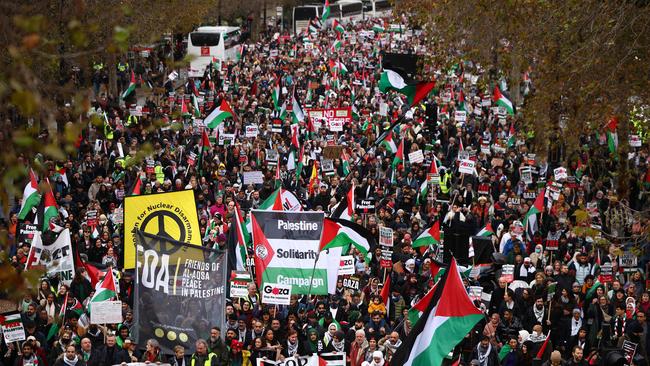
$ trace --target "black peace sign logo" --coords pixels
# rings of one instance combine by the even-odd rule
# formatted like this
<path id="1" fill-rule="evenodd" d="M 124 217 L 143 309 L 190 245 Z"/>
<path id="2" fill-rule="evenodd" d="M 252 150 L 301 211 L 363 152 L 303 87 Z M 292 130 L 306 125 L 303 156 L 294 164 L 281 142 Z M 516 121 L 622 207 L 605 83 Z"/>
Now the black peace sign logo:
<path id="1" fill-rule="evenodd" d="M 143 221 L 141 225 L 141 230 L 161 237 L 180 242 L 185 242 L 187 233 L 182 221 L 179 217 L 168 211 L 157 211 L 147 216 Z M 168 245 L 168 242 L 161 240 L 159 243 L 159 251 L 163 254 L 172 254 L 177 248 L 173 245 Z M 149 226 L 153 227 L 157 226 L 157 231 L 154 227 L 153 230 L 146 230 Z M 178 233 L 176 236 L 169 233 Z"/>

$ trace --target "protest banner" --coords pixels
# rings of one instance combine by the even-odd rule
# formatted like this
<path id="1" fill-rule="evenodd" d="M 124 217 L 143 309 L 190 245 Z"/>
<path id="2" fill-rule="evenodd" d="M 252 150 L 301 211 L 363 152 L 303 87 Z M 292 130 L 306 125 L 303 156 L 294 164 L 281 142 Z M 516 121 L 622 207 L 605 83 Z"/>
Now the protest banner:
<path id="1" fill-rule="evenodd" d="M 122 314 L 122 301 L 101 301 L 92 303 L 92 308 L 90 314 L 91 315 L 90 320 L 91 324 L 117 324 L 122 323 L 123 319 Z"/>
<path id="2" fill-rule="evenodd" d="M 262 304 L 290 305 L 290 301 L 292 285 L 288 285 L 272 283 L 264 283 L 261 290 L 262 296 Z"/>
<path id="3" fill-rule="evenodd" d="M 22 321 L 21 314 L 17 311 L 11 312 L 0 314 L 0 323 L 3 336 L 6 344 L 10 344 L 13 342 L 22 341 L 26 339 L 24 327 Z"/>
<path id="4" fill-rule="evenodd" d="M 226 252 L 213 250 L 172 240 L 165 237 L 149 234 L 137 229 L 135 234 L 138 247 L 134 305 L 135 309 L 134 317 L 137 321 L 137 325 L 133 327 L 134 335 L 137 343 L 142 343 L 149 339 L 155 339 L 160 343 L 161 353 L 171 353 L 175 345 L 182 345 L 190 353 L 194 351 L 195 341 L 204 336 L 212 325 L 218 325 L 225 329 L 225 317 L 224 313 L 226 280 Z"/>
<path id="5" fill-rule="evenodd" d="M 561 167 L 557 167 L 559 168 L 554 169 L 554 177 L 556 181 L 564 180 L 567 179 L 568 175 L 567 174 L 566 168 Z"/>
<path id="6" fill-rule="evenodd" d="M 278 361 L 273 361 L 262 357 L 257 358 L 255 366 L 346 366 L 346 354 L 343 352 L 335 353 L 323 353 L 319 355 L 288 357 Z"/>
<path id="7" fill-rule="evenodd" d="M 467 112 L 465 111 L 460 110 L 456 110 L 454 114 L 454 118 L 456 122 L 462 122 L 462 123 L 466 122 L 467 118 Z"/>
<path id="8" fill-rule="evenodd" d="M 375 201 L 374 197 L 369 199 L 364 199 L 358 200 L 355 209 L 357 213 L 362 214 L 374 214 L 376 209 L 375 205 Z"/>
<path id="9" fill-rule="evenodd" d="M 509 283 L 513 282 L 514 278 L 514 265 L 508 264 L 502 266 L 502 270 L 501 279 L 502 279 Z"/>
<path id="10" fill-rule="evenodd" d="M 392 247 L 380 246 L 381 248 L 380 267 L 383 268 L 391 268 L 393 264 L 392 261 Z"/>
<path id="11" fill-rule="evenodd" d="M 257 137 L 259 132 L 258 127 L 259 126 L 253 125 L 247 125 L 245 128 L 245 137 L 248 138 L 253 138 Z"/>
<path id="12" fill-rule="evenodd" d="M 124 224 L 127 229 L 124 238 L 124 269 L 135 269 L 136 249 L 135 245 L 136 231 L 141 230 L 146 233 L 164 236 L 173 240 L 196 245 L 201 245 L 201 236 L 198 222 L 196 206 L 193 189 L 166 193 L 124 197 Z"/>
<path id="13" fill-rule="evenodd" d="M 358 277 L 354 276 L 351 276 L 347 278 L 343 278 L 343 287 L 353 290 L 358 291 L 360 290 L 360 281 Z"/>
<path id="14" fill-rule="evenodd" d="M 482 286 L 470 286 L 469 289 L 468 294 L 471 300 L 474 301 L 480 301 L 482 296 L 483 290 Z"/>
<path id="15" fill-rule="evenodd" d="M 333 122 L 339 122 L 340 125 L 346 124 L 352 122 L 352 118 L 351 107 L 346 107 L 342 108 L 337 108 L 315 109 L 307 109 L 307 114 L 310 119 L 326 120 L 327 126 L 331 127 Z"/>
<path id="16" fill-rule="evenodd" d="M 619 256 L 619 264 L 621 268 L 622 268 L 624 272 L 635 272 L 637 267 L 638 257 L 633 253 L 629 251 L 625 251 L 622 255 Z"/>
<path id="17" fill-rule="evenodd" d="M 54 277 L 59 278 L 62 283 L 69 286 L 74 276 L 74 260 L 69 229 L 64 229 L 52 244 L 46 245 L 43 242 L 41 233 L 38 230 L 34 235 L 27 261 L 26 268 L 36 267 L 40 266 L 44 267 L 49 277 Z"/>
<path id="18" fill-rule="evenodd" d="M 343 124 L 344 124 L 343 120 L 338 119 L 334 120 L 328 121 L 328 126 L 330 131 L 335 132 L 339 132 L 343 131 Z"/>
<path id="19" fill-rule="evenodd" d="M 292 285 L 292 294 L 309 294 L 311 285 L 311 294 L 319 295 L 328 293 L 328 283 L 333 281 L 335 285 L 340 257 L 340 248 L 334 248 L 328 251 L 319 252 L 319 246 L 324 216 L 323 212 L 296 212 L 264 211 L 252 210 L 252 217 L 259 229 L 252 225 L 252 234 L 256 259 L 256 268 L 263 284 L 269 283 L 274 284 Z M 332 265 L 331 281 L 328 281 L 328 263 L 330 255 L 335 256 L 334 251 L 339 253 Z"/>
<path id="20" fill-rule="evenodd" d="M 612 263 L 610 262 L 605 262 L 607 263 L 603 263 L 600 267 L 600 273 L 598 277 L 598 281 L 602 283 L 611 283 L 613 280 L 613 272 Z"/>
<path id="21" fill-rule="evenodd" d="M 554 231 L 556 232 L 549 231 L 547 235 L 545 249 L 551 251 L 555 251 L 559 249 L 559 241 L 562 233 L 560 230 Z"/>
<path id="22" fill-rule="evenodd" d="M 354 260 L 354 256 L 350 255 L 345 255 L 347 256 L 341 256 L 339 269 L 338 274 L 339 275 L 351 275 L 355 273 Z"/>
<path id="23" fill-rule="evenodd" d="M 232 270 L 230 278 L 230 297 L 240 298 L 248 296 L 248 285 L 253 282 L 249 273 L 245 271 L 236 271 Z"/>

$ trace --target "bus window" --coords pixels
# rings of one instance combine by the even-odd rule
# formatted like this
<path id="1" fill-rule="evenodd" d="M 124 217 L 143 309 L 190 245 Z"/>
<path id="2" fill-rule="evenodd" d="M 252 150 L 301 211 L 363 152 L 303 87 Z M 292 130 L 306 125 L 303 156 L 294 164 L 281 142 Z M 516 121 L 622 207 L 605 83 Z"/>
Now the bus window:
<path id="1" fill-rule="evenodd" d="M 224 35 L 224 47 L 227 49 L 237 46 L 240 42 L 240 32 L 238 29 L 237 31 L 233 31 L 228 33 Z"/>
<path id="2" fill-rule="evenodd" d="M 220 41 L 220 33 L 204 33 L 194 32 L 190 34 L 191 42 L 193 46 L 198 47 L 211 47 L 218 46 Z"/>
<path id="3" fill-rule="evenodd" d="M 341 16 L 344 18 L 349 18 L 355 16 L 361 16 L 363 11 L 363 5 L 360 1 L 359 3 L 354 3 L 342 5 L 340 6 L 341 10 Z"/>

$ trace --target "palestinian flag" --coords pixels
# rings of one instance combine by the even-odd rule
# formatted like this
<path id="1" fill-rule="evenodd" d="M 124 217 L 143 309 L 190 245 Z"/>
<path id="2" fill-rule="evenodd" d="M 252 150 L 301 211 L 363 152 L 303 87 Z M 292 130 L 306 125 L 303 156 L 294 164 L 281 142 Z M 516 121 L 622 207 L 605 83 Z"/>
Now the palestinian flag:
<path id="1" fill-rule="evenodd" d="M 340 22 L 336 19 L 334 19 L 332 25 L 332 27 L 336 33 L 337 32 L 340 36 L 341 35 L 345 32 L 345 29 Z"/>
<path id="2" fill-rule="evenodd" d="M 187 105 L 184 100 L 184 98 L 182 98 L 181 101 L 181 113 L 182 117 L 190 117 L 191 115 L 189 112 Z"/>
<path id="3" fill-rule="evenodd" d="M 230 118 L 234 118 L 235 115 L 231 108 L 228 104 L 225 99 L 222 99 L 220 106 L 216 108 L 205 118 L 204 122 L 207 127 L 213 129 L 219 126 L 225 119 Z"/>
<path id="4" fill-rule="evenodd" d="M 192 93 L 191 98 L 192 104 L 194 112 L 194 116 L 196 117 L 200 117 L 201 114 L 198 102 L 198 97 L 193 94 Z"/>
<path id="5" fill-rule="evenodd" d="M 282 188 L 277 188 L 265 201 L 260 204 L 259 209 L 262 210 L 274 210 L 283 211 L 282 198 Z"/>
<path id="6" fill-rule="evenodd" d="M 374 244 L 374 240 L 372 234 L 366 229 L 359 225 L 347 220 L 329 218 L 325 218 L 323 222 L 323 228 L 322 235 L 319 247 L 321 251 L 337 247 L 342 247 L 351 244 L 366 256 Z"/>
<path id="7" fill-rule="evenodd" d="M 423 82 L 407 84 L 404 77 L 393 70 L 385 69 L 381 76 L 378 85 L 380 91 L 386 93 L 390 90 L 394 90 L 406 96 L 410 106 L 413 107 L 429 94 L 433 89 L 436 83 L 432 82 Z"/>
<path id="8" fill-rule="evenodd" d="M 253 239 L 254 253 L 256 253 L 254 258 L 256 281 L 258 286 L 262 286 L 262 276 L 275 254 L 275 253 L 268 240 L 264 234 L 256 220 L 254 215 L 251 215 L 251 222 Z M 259 253 L 264 253 L 264 255 L 259 255 Z"/>
<path id="9" fill-rule="evenodd" d="M 360 115 L 355 103 L 356 99 L 356 89 L 354 86 L 351 91 L 351 101 L 350 105 L 351 105 L 352 116 L 354 120 L 359 120 L 360 116 Z M 364 132 L 367 129 L 363 128 L 362 128 Z"/>
<path id="10" fill-rule="evenodd" d="M 275 86 L 272 92 L 272 97 L 275 109 L 279 111 L 280 106 L 281 90 L 280 82 L 280 78 L 278 78 L 277 77 Z"/>
<path id="11" fill-rule="evenodd" d="M 544 342 L 540 348 L 536 356 L 536 358 L 541 359 L 544 355 L 546 349 L 548 345 L 550 338 L 550 329 L 549 331 L 546 338 Z"/>
<path id="12" fill-rule="evenodd" d="M 420 366 L 441 365 L 443 361 L 454 348 L 483 317 L 481 311 L 474 306 L 464 287 L 455 259 L 452 259 L 449 270 L 445 272 L 428 305 L 408 336 L 394 354 L 391 365 Z"/>
<path id="13" fill-rule="evenodd" d="M 337 72 L 341 74 L 341 75 L 345 75 L 349 72 L 348 71 L 347 67 L 339 60 L 333 61 L 335 60 L 330 60 L 329 62 L 329 66 L 332 71 L 333 69 L 333 72 Z"/>
<path id="14" fill-rule="evenodd" d="M 355 188 L 353 184 L 345 197 L 344 196 L 339 204 L 334 208 L 332 214 L 329 216 L 332 218 L 338 218 L 347 220 L 351 221 L 354 215 L 355 207 L 355 196 L 354 192 Z"/>
<path id="15" fill-rule="evenodd" d="M 440 229 L 440 225 L 437 219 L 434 224 L 430 227 L 422 232 L 413 242 L 412 247 L 414 248 L 419 247 L 423 247 L 432 245 L 436 244 L 440 244 L 441 236 Z"/>
<path id="16" fill-rule="evenodd" d="M 329 0 L 325 0 L 321 16 L 321 23 L 324 24 L 329 17 L 330 15 L 330 5 Z"/>
<path id="17" fill-rule="evenodd" d="M 82 261 L 78 251 L 74 250 L 74 264 L 76 269 L 84 268 L 86 271 L 83 276 L 90 282 L 92 287 L 96 288 L 99 281 L 100 271 L 94 266 L 90 264 L 86 263 Z"/>
<path id="18" fill-rule="evenodd" d="M 514 108 L 512 102 L 503 95 L 500 90 L 498 86 L 495 86 L 495 88 L 493 94 L 493 102 L 498 106 L 504 107 L 509 115 L 514 115 Z"/>
<path id="19" fill-rule="evenodd" d="M 397 146 L 394 141 L 393 138 L 393 131 L 390 131 L 386 137 L 381 143 L 381 147 L 382 145 L 386 150 L 388 154 L 392 154 L 397 152 Z"/>
<path id="20" fill-rule="evenodd" d="M 90 308 L 92 303 L 108 301 L 116 297 L 117 291 L 113 274 L 112 268 L 109 267 L 104 277 L 97 285 L 94 296 L 90 300 L 89 306 Z"/>
<path id="21" fill-rule="evenodd" d="M 425 179 L 420 186 L 419 191 L 419 193 L 416 199 L 416 204 L 418 204 L 418 205 L 423 202 L 426 202 L 426 197 L 428 193 L 428 183 L 426 179 Z"/>
<path id="22" fill-rule="evenodd" d="M 303 167 L 304 165 L 303 161 L 304 157 L 304 143 L 300 151 L 296 164 L 296 168 L 295 175 L 296 181 L 299 181 L 301 176 Z"/>
<path id="23" fill-rule="evenodd" d="M 396 153 L 394 158 L 392 164 L 393 169 L 396 170 L 399 164 L 403 163 L 404 159 L 404 139 L 402 139 Z"/>
<path id="24" fill-rule="evenodd" d="M 275 179 L 275 189 L 280 189 L 282 185 L 282 183 L 280 171 L 280 165 L 279 162 L 276 166 Z"/>
<path id="25" fill-rule="evenodd" d="M 429 173 L 432 174 L 439 175 L 438 166 L 439 160 L 434 156 L 430 166 L 430 170 Z"/>
<path id="26" fill-rule="evenodd" d="M 142 194 L 142 181 L 139 174 L 138 174 L 136 178 L 136 180 L 130 193 L 129 196 L 138 196 Z"/>
<path id="27" fill-rule="evenodd" d="M 464 94 L 462 90 L 460 90 L 459 95 L 457 108 L 456 109 L 460 111 L 464 111 L 467 112 L 467 109 L 465 105 L 465 98 Z"/>
<path id="28" fill-rule="evenodd" d="M 489 221 L 486 226 L 479 231 L 476 235 L 477 236 L 487 237 L 491 236 L 495 234 L 491 224 Z"/>
<path id="29" fill-rule="evenodd" d="M 136 86 L 136 81 L 133 70 L 131 70 L 131 77 L 130 82 L 127 88 L 123 93 L 121 96 L 121 99 L 124 100 L 128 98 L 131 94 L 135 92 Z"/>
<path id="30" fill-rule="evenodd" d="M 537 214 L 543 212 L 544 208 L 544 203 L 545 189 L 543 188 L 539 194 L 534 202 L 533 206 L 531 206 L 524 219 L 524 223 L 527 237 L 530 240 L 538 229 L 537 218 Z"/>
<path id="31" fill-rule="evenodd" d="M 415 325 L 420 318 L 423 313 L 429 306 L 435 292 L 437 284 L 435 284 L 420 300 L 409 309 L 407 317 L 411 323 L 411 328 Z M 431 275 L 435 276 L 438 273 L 436 270 L 436 273 Z"/>
<path id="32" fill-rule="evenodd" d="M 612 117 L 609 121 L 606 126 L 606 132 L 608 148 L 611 154 L 615 154 L 618 146 L 618 139 L 617 130 L 618 120 L 616 117 Z"/>
<path id="33" fill-rule="evenodd" d="M 375 33 L 383 33 L 385 32 L 385 28 L 384 28 L 383 24 L 379 23 L 374 23 L 372 29 Z"/>
<path id="34" fill-rule="evenodd" d="M 38 190 L 38 184 L 36 176 L 34 172 L 30 168 L 30 180 L 24 189 L 20 212 L 17 219 L 24 220 L 27 215 L 32 211 L 32 209 L 38 206 L 41 200 L 41 196 Z"/>
<path id="35" fill-rule="evenodd" d="M 56 174 L 53 176 L 57 177 L 59 176 L 61 177 L 64 184 L 69 187 L 69 183 L 67 175 L 67 171 L 65 167 L 66 166 L 61 167 L 57 164 L 55 167 L 56 169 Z"/>
<path id="36" fill-rule="evenodd" d="M 210 141 L 209 137 L 207 133 L 204 128 L 202 135 L 201 144 L 201 148 L 202 152 L 207 152 L 211 147 Z"/>
<path id="37" fill-rule="evenodd" d="M 343 172 L 343 176 L 347 176 L 350 172 L 350 166 L 349 157 L 345 151 L 346 150 L 344 150 L 341 157 L 342 168 Z"/>
<path id="38" fill-rule="evenodd" d="M 330 51 L 335 51 L 339 50 L 342 46 L 343 43 L 342 42 L 340 38 L 337 38 L 332 44 L 331 48 L 330 46 Z"/>
<path id="39" fill-rule="evenodd" d="M 44 232 L 50 229 L 51 220 L 58 217 L 59 213 L 58 208 L 49 180 L 46 179 L 49 187 L 51 188 L 46 192 L 44 198 L 44 206 L 42 227 L 42 231 Z"/>
<path id="40" fill-rule="evenodd" d="M 235 251 L 236 259 L 236 265 L 238 271 L 246 271 L 247 248 L 250 243 L 250 235 L 246 227 L 241 210 L 236 200 L 235 201 L 235 208 L 233 218 L 233 224 L 235 228 L 237 236 L 237 246 Z"/>
<path id="41" fill-rule="evenodd" d="M 296 123 L 303 122 L 304 124 L 305 118 L 305 114 L 303 109 L 296 95 L 296 92 L 295 87 L 292 94 L 292 123 Z"/>
<path id="42" fill-rule="evenodd" d="M 312 20 L 311 19 L 309 23 L 308 30 L 309 34 L 316 35 L 318 34 L 318 30 L 321 28 L 316 24 L 316 22 Z"/>
<path id="43" fill-rule="evenodd" d="M 237 49 L 236 60 L 239 61 L 242 59 L 245 53 L 245 44 L 241 44 L 239 48 Z"/>
<path id="44" fill-rule="evenodd" d="M 508 354 L 513 351 L 511 346 L 507 343 L 501 348 L 501 349 L 498 354 L 498 358 L 500 362 L 504 362 L 503 361 Z"/>

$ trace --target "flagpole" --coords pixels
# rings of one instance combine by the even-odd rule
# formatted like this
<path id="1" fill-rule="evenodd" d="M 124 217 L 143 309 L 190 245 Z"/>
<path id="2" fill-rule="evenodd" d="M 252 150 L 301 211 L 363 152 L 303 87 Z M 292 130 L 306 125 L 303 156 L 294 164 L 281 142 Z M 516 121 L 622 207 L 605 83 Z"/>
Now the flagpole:
<path id="1" fill-rule="evenodd" d="M 319 251 L 314 262 L 310 279 L 310 283 L 308 293 L 307 300 L 309 304 L 311 301 L 311 294 L 313 286 L 313 278 L 315 273 L 315 269 L 319 258 L 320 256 L 320 251 Z"/>

